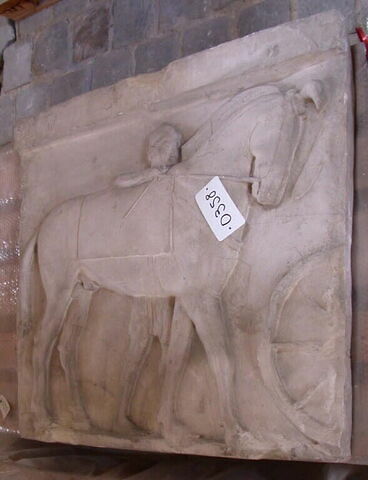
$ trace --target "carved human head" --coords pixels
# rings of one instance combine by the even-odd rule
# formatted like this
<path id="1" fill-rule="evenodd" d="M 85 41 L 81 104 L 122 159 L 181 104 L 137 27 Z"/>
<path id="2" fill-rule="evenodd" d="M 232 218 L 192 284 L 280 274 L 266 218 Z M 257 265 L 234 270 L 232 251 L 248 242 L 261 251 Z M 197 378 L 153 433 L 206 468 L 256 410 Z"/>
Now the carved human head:
<path id="1" fill-rule="evenodd" d="M 167 166 L 171 166 L 175 164 L 179 161 L 180 148 L 182 141 L 182 136 L 175 128 L 168 124 L 163 124 L 150 134 L 148 142 L 148 160 L 151 167 L 157 168 Z"/>

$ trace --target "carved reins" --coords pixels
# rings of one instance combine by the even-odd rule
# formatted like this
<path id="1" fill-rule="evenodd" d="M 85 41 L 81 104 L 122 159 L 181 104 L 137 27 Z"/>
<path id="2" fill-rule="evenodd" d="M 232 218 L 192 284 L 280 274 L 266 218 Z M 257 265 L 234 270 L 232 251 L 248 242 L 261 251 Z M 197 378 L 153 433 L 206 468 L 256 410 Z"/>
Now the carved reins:
<path id="1" fill-rule="evenodd" d="M 241 183 L 248 183 L 252 184 L 254 183 L 258 183 L 262 180 L 258 179 L 260 178 L 248 176 L 241 177 L 237 177 L 229 175 L 224 175 L 202 174 L 198 174 L 192 173 L 188 174 L 186 173 L 184 174 L 175 174 L 175 176 L 179 177 L 183 176 L 188 177 L 203 177 L 207 178 L 215 176 L 219 177 L 220 179 L 229 180 Z"/>

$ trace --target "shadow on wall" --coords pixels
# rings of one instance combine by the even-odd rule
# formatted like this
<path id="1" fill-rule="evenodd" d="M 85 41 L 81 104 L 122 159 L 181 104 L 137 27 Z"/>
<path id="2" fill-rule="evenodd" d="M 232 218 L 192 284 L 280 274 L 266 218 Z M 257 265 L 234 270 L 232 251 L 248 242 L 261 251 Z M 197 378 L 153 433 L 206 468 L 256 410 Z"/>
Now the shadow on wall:
<path id="1" fill-rule="evenodd" d="M 12 22 L 3 17 L 0 17 L 0 92 L 1 92 L 3 81 L 3 68 L 4 66 L 3 53 L 7 46 L 15 41 L 15 31 L 14 26 Z"/>
<path id="2" fill-rule="evenodd" d="M 70 480 L 72 474 L 74 480 L 91 477 L 104 479 L 149 480 L 157 479 L 176 480 L 231 480 L 365 480 L 368 474 L 368 467 L 340 465 L 330 465 L 296 462 L 248 461 L 235 461 L 222 459 L 193 457 L 174 455 L 132 454 L 125 452 L 118 453 L 107 450 L 39 443 L 34 441 L 23 440 L 12 434 L 0 434 L 0 479 L 19 478 L 30 480 Z"/>

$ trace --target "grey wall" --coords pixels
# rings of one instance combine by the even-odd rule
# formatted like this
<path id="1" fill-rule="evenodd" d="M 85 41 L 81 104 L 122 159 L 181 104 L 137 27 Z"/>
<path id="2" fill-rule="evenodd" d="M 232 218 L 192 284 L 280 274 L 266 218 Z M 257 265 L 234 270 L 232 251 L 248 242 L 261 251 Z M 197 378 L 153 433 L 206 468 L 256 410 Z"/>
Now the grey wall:
<path id="1" fill-rule="evenodd" d="M 160 69 L 173 60 L 255 31 L 332 8 L 339 8 L 346 18 L 349 32 L 364 16 L 364 9 L 360 2 L 365 0 L 62 0 L 54 6 L 15 24 L 16 41 L 4 50 L 3 83 L 0 98 L 0 146 L 12 140 L 13 126 L 16 119 L 34 115 L 51 106 L 93 89 L 108 85 L 130 76 Z"/>

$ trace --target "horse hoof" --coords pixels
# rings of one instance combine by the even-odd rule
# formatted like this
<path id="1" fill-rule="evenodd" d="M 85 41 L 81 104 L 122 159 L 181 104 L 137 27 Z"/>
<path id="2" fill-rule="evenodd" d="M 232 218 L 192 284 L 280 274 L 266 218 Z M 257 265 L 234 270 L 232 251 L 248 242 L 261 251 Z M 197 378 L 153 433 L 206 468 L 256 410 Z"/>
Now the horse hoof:
<path id="1" fill-rule="evenodd" d="M 183 424 L 179 422 L 171 422 L 171 423 L 164 425 L 161 431 L 162 435 L 171 447 L 177 450 L 180 449 L 189 447 L 199 442 L 200 436 L 201 435 L 197 435 L 192 432 Z"/>
<path id="2" fill-rule="evenodd" d="M 72 427 L 74 431 L 87 432 L 89 431 L 91 426 L 89 421 L 87 419 L 83 419 L 79 418 L 72 422 Z"/>
<path id="3" fill-rule="evenodd" d="M 226 455 L 239 456 L 243 456 L 247 452 L 253 452 L 255 453 L 263 450 L 264 446 L 264 443 L 256 438 L 256 437 L 249 432 L 238 427 L 236 429 L 231 431 L 227 434 L 225 434 L 226 450 Z"/>
<path id="4" fill-rule="evenodd" d="M 72 407 L 69 412 L 71 416 L 71 427 L 72 427 L 74 431 L 87 432 L 91 429 L 91 423 L 84 409 L 83 408 L 78 406 L 79 407 Z"/>
<path id="5" fill-rule="evenodd" d="M 49 432 L 53 424 L 52 420 L 48 418 L 42 418 L 38 417 L 33 420 L 33 428 L 36 433 L 41 435 L 45 433 Z"/>
<path id="6" fill-rule="evenodd" d="M 111 430 L 114 434 L 120 437 L 126 437 L 131 439 L 135 439 L 139 437 L 146 436 L 148 432 L 146 432 L 138 426 L 132 421 L 126 417 L 122 421 L 116 422 L 112 425 Z"/>

